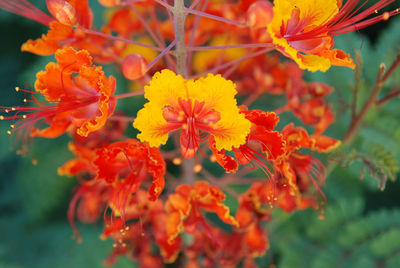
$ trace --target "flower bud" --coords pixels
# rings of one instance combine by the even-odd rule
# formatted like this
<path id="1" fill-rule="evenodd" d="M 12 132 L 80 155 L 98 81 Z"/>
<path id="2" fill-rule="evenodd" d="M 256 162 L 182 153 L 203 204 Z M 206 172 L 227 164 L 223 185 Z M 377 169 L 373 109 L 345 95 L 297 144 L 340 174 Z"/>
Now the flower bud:
<path id="1" fill-rule="evenodd" d="M 273 5 L 271 2 L 267 1 L 257 1 L 251 5 L 247 11 L 247 22 L 250 27 L 255 28 L 263 28 L 267 26 L 272 20 L 273 16 Z"/>
<path id="2" fill-rule="evenodd" d="M 67 25 L 73 25 L 77 23 L 77 16 L 75 8 L 69 3 L 67 1 L 63 0 L 46 0 L 47 7 L 52 16 L 57 19 L 60 23 Z"/>
<path id="3" fill-rule="evenodd" d="M 147 63 L 145 59 L 140 54 L 134 53 L 129 55 L 124 59 L 124 60 L 122 64 L 122 71 L 126 79 L 133 80 L 140 78 L 146 73 L 147 69 Z"/>

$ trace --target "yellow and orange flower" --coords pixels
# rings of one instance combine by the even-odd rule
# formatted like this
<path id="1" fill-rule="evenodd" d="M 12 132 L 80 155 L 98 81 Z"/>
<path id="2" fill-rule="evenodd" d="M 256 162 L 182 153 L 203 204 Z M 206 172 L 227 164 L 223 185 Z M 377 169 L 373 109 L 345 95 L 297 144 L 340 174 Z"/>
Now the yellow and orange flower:
<path id="1" fill-rule="evenodd" d="M 196 80 L 187 80 L 167 69 L 155 74 L 149 85 L 145 87 L 145 96 L 149 101 L 138 113 L 133 126 L 142 132 L 137 136 L 142 142 L 147 141 L 151 146 L 156 147 L 166 143 L 168 139 L 168 133 L 182 128 L 180 138 L 182 157 L 191 158 L 199 148 L 200 140 L 200 131 L 210 133 L 215 140 L 217 150 L 230 150 L 234 147 L 238 147 L 246 142 L 246 138 L 250 131 L 251 124 L 239 110 L 234 97 L 236 93 L 235 85 L 230 81 L 223 78 L 219 75 L 210 75 Z"/>
<path id="2" fill-rule="evenodd" d="M 300 68 L 312 71 L 325 71 L 329 69 L 331 65 L 345 66 L 354 68 L 354 64 L 349 55 L 338 49 L 332 49 L 334 42 L 333 38 L 329 32 L 329 26 L 322 31 L 322 26 L 328 25 L 335 17 L 338 13 L 341 6 L 341 1 L 333 0 L 316 0 L 312 1 L 306 0 L 274 0 L 274 17 L 268 29 L 274 43 L 283 54 L 291 58 L 298 64 Z"/>
<path id="3" fill-rule="evenodd" d="M 333 36 L 355 31 L 376 23 L 381 20 L 386 20 L 391 16 L 398 14 L 398 9 L 390 12 L 385 12 L 380 15 L 375 15 L 376 11 L 381 9 L 388 5 L 391 1 L 379 1 L 368 9 L 361 12 L 357 5 L 359 1 L 349 0 L 342 4 L 342 0 L 274 0 L 274 16 L 272 21 L 268 26 L 268 31 L 271 36 L 272 41 L 283 54 L 291 58 L 303 69 L 307 69 L 311 71 L 325 71 L 329 69 L 331 65 L 344 66 L 354 68 L 354 63 L 350 56 L 343 51 L 338 49 L 333 49 L 334 43 Z M 372 15 L 376 17 L 365 19 Z"/>

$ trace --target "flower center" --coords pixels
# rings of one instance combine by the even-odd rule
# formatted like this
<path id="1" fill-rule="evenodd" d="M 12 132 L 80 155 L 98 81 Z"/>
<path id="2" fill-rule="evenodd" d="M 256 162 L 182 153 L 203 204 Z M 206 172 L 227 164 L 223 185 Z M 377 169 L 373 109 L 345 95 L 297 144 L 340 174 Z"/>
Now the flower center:
<path id="1" fill-rule="evenodd" d="M 166 106 L 163 110 L 163 117 L 168 123 L 168 128 L 172 130 L 182 128 L 180 139 L 182 155 L 186 158 L 192 157 L 196 152 L 200 143 L 200 130 L 211 133 L 214 131 L 213 125 L 220 120 L 220 116 L 218 112 L 214 110 L 203 102 L 198 102 L 200 101 L 190 99 L 184 100 L 179 97 L 177 104 L 173 106 Z"/>

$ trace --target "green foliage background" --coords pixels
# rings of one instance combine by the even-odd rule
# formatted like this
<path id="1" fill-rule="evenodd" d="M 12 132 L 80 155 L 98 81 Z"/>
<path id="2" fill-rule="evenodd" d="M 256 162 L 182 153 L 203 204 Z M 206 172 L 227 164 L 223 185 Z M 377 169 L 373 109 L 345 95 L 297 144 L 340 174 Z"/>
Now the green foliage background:
<path id="1" fill-rule="evenodd" d="M 300 211 L 290 214 L 275 210 L 272 221 L 267 224 L 272 247 L 266 256 L 257 260 L 262 268 L 274 262 L 279 268 L 304 267 L 326 268 L 331 267 L 367 268 L 372 267 L 400 267 L 400 186 L 398 168 L 400 160 L 400 103 L 398 97 L 382 108 L 373 110 L 368 116 L 364 128 L 351 148 L 331 157 L 342 158 L 351 164 L 346 168 L 336 168 L 328 178 L 324 190 L 328 198 L 323 220 L 318 219 L 322 211 Z M 78 244 L 72 238 L 72 231 L 66 219 L 66 211 L 75 183 L 73 179 L 58 176 L 55 169 L 72 156 L 67 150 L 67 136 L 54 140 L 35 139 L 33 155 L 38 161 L 38 165 L 32 165 L 30 157 L 22 158 L 11 151 L 9 137 L 6 133 L 9 127 L 8 123 L 0 122 L 0 266 L 5 268 L 28 267 L 99 267 L 112 248 L 111 241 L 103 241 L 98 238 L 102 228 L 100 223 L 95 226 L 78 225 L 83 237 L 83 244 Z M 2 105 L 19 105 L 24 97 L 13 90 L 16 85 L 31 89 L 37 72 L 51 59 L 20 52 L 20 45 L 28 38 L 38 37 L 45 29 L 36 23 L 1 11 L 0 16 L 0 34 L 2 38 L 0 45 L 0 97 Z M 395 18 L 376 38 L 373 43 L 365 36 L 355 33 L 337 38 L 337 46 L 351 52 L 358 51 L 362 43 L 361 55 L 363 59 L 360 104 L 366 99 L 374 84 L 379 64 L 383 61 L 388 67 L 400 49 L 400 18 Z M 341 112 L 343 103 L 350 103 L 352 85 L 354 81 L 352 70 L 335 66 L 326 73 L 309 73 L 306 78 L 311 81 L 321 81 L 334 86 L 336 91 L 330 101 L 338 112 L 338 120 L 329 130 L 328 135 L 338 138 L 342 137 L 349 124 L 349 115 Z M 364 156 L 372 161 L 375 169 L 389 176 L 385 191 L 379 191 L 377 179 L 367 174 L 360 179 L 364 164 L 350 159 L 353 154 Z M 134 267 L 131 261 L 122 258 L 115 267 Z M 388 84 L 400 83 L 400 71 L 397 71 Z M 391 89 L 388 85 L 383 91 L 382 96 Z M 228 198 L 233 207 L 235 200 Z"/>

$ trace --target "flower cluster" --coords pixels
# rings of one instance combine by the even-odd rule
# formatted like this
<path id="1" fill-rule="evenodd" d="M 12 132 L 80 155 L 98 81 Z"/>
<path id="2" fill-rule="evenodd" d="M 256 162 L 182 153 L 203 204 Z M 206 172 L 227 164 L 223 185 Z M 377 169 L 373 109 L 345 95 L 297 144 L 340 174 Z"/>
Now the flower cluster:
<path id="1" fill-rule="evenodd" d="M 2 0 L 0 7 L 33 20 L 48 27 L 48 32 L 38 39 L 25 42 L 20 49 L 39 55 L 55 55 L 55 61 L 47 64 L 44 71 L 38 72 L 33 91 L 17 88 L 19 92 L 29 93 L 28 106 L 2 106 L 0 120 L 12 120 L 10 133 L 24 138 L 21 142 L 33 137 L 56 138 L 67 132 L 71 138 L 69 150 L 76 156 L 57 169 L 60 175 L 78 178 L 78 183 L 69 206 L 68 217 L 76 237 L 81 239 L 75 222 L 94 223 L 103 218 L 104 228 L 101 238 L 114 240 L 114 248 L 105 263 L 112 266 L 122 254 L 140 263 L 140 267 L 159 267 L 174 262 L 191 267 L 235 267 L 241 263 L 246 267 L 256 267 L 254 258 L 262 256 L 269 250 L 268 222 L 274 209 L 280 209 L 288 213 L 309 208 L 321 209 L 326 201 L 323 189 L 326 176 L 326 166 L 317 154 L 326 154 L 337 148 L 342 141 L 323 134 L 336 118 L 327 98 L 334 89 L 328 85 L 304 80 L 304 71 L 326 71 L 333 65 L 354 68 L 355 64 L 348 53 L 334 47 L 334 36 L 357 30 L 398 14 L 398 10 L 380 12 L 393 1 L 381 1 L 361 11 L 357 1 L 323 0 L 227 1 L 194 0 L 186 8 L 184 1 L 150 0 L 98 0 L 106 9 L 107 22 L 99 28 L 93 25 L 93 13 L 87 0 L 46 0 L 49 16 L 25 0 L 10 1 Z M 106 77 L 100 64 L 113 64 L 131 84 L 131 91 L 116 95 L 117 83 L 113 76 Z M 119 100 L 129 98 L 136 105 L 142 105 L 140 94 L 147 100 L 136 115 L 126 115 L 118 110 Z M 289 113 L 303 122 L 301 127 L 292 123 L 278 124 L 284 113 Z M 281 106 L 273 109 L 269 97 L 279 97 Z M 137 139 L 127 134 L 126 129 L 132 127 L 138 131 Z M 232 188 L 234 184 L 244 185 L 240 193 Z M 258 101 L 257 109 L 252 105 Z"/>

